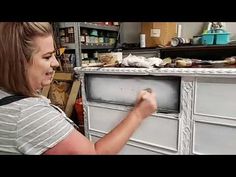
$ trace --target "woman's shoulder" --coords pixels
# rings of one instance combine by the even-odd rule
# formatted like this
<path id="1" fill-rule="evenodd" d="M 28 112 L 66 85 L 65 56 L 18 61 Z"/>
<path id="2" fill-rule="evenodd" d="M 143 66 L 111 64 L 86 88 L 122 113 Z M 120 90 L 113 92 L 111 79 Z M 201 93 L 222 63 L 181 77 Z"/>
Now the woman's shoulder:
<path id="1" fill-rule="evenodd" d="M 44 107 L 45 106 L 49 106 L 50 104 L 50 100 L 45 97 L 41 97 L 42 96 L 38 97 L 27 97 L 16 101 L 11 104 L 14 105 L 18 107 L 22 110 L 28 108 L 32 106 L 40 106 Z"/>
<path id="2" fill-rule="evenodd" d="M 43 95 L 39 95 L 36 97 L 22 97 L 11 100 L 8 104 L 5 105 L 8 107 L 23 109 L 33 105 L 44 106 L 49 106 L 50 104 L 50 100 L 44 96 Z M 11 96 L 11 97 L 15 97 L 14 96 L 13 94 L 7 92 L 0 89 L 0 99 Z"/>
<path id="3" fill-rule="evenodd" d="M 19 104 L 21 104 L 20 112 L 20 116 L 18 117 L 19 122 L 30 123 L 28 122 L 34 121 L 38 122 L 38 121 L 35 120 L 40 120 L 39 122 L 46 122 L 54 118 L 58 120 L 60 119 L 64 119 L 66 116 L 64 112 L 57 109 L 53 106 L 50 104 L 50 100 L 45 97 L 29 97 L 31 98 L 26 98 L 19 101 Z"/>
<path id="4" fill-rule="evenodd" d="M 40 97 L 31 97 L 25 98 L 15 103 L 18 104 L 21 106 L 21 112 L 30 111 L 30 110 L 33 111 L 37 110 L 42 109 L 46 112 L 54 109 L 53 108 L 51 105 L 51 101 L 47 98 L 43 96 L 38 96 Z"/>
<path id="5" fill-rule="evenodd" d="M 49 99 L 44 96 L 41 95 L 37 97 L 28 97 L 22 100 L 24 102 L 27 104 L 37 104 L 35 103 L 42 105 L 49 105 L 51 103 Z"/>

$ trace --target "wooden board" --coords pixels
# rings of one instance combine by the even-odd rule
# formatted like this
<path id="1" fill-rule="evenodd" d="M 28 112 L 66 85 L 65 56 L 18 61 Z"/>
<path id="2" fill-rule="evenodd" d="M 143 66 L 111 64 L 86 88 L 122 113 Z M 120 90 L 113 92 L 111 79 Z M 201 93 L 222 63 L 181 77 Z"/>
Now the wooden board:
<path id="1" fill-rule="evenodd" d="M 69 117 L 71 117 L 75 102 L 77 98 L 78 92 L 79 94 L 80 85 L 80 81 L 78 80 L 73 80 L 73 76 L 72 73 L 64 73 L 58 72 L 60 73 L 55 73 L 54 80 L 70 82 L 72 82 L 72 85 L 70 90 L 69 97 L 66 104 L 65 109 L 65 114 Z M 41 94 L 46 97 L 48 97 L 51 85 L 44 87 Z"/>
<path id="2" fill-rule="evenodd" d="M 75 102 L 79 91 L 80 86 L 80 82 L 79 80 L 75 80 L 73 83 L 70 93 L 66 106 L 65 111 L 66 115 L 69 117 L 71 116 Z"/>

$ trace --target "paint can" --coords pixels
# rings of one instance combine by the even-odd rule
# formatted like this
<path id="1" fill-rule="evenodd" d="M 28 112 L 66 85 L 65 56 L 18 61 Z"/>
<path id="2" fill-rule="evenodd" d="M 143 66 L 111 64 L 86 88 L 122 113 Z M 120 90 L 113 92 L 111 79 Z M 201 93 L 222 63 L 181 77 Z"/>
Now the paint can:
<path id="1" fill-rule="evenodd" d="M 175 37 L 171 39 L 171 46 L 175 46 L 173 47 L 178 46 L 190 44 L 190 40 L 186 38 L 180 37 Z"/>

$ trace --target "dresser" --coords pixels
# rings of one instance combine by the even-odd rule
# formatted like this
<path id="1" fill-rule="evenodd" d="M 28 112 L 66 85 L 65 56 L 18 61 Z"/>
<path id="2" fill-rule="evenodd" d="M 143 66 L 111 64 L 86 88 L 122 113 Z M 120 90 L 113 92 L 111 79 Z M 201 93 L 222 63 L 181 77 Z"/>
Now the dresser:
<path id="1" fill-rule="evenodd" d="M 236 70 L 233 68 L 166 68 L 157 69 L 125 68 L 82 68 L 78 67 L 74 70 L 81 82 L 81 87 L 84 109 L 84 115 L 85 135 L 94 143 L 115 127 L 127 114 L 133 107 L 137 94 L 141 89 L 152 88 L 156 93 L 159 106 L 159 111 L 147 118 L 135 132 L 121 151 L 120 154 L 166 154 L 170 155 L 185 154 L 236 154 L 236 86 Z"/>

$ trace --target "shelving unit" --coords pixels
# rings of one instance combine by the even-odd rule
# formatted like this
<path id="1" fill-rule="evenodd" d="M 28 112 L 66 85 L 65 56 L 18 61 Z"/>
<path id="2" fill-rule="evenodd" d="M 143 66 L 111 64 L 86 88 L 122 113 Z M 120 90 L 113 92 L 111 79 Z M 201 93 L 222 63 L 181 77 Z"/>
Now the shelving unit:
<path id="1" fill-rule="evenodd" d="M 113 49 L 115 46 L 117 38 L 119 31 L 119 26 L 98 24 L 95 22 L 59 22 L 59 30 L 61 30 L 64 32 L 66 32 L 62 30 L 68 29 L 72 27 L 73 28 L 74 36 L 74 40 L 72 41 L 68 40 L 68 38 L 64 38 L 64 33 L 60 35 L 61 42 L 61 46 L 66 48 L 66 51 L 69 51 L 75 54 L 76 58 L 76 61 L 75 66 L 81 66 L 82 64 L 82 60 L 84 61 L 85 60 L 89 62 L 89 58 L 93 60 L 94 63 L 95 59 L 91 57 L 96 53 L 107 51 Z M 112 41 L 113 42 L 99 42 L 98 40 L 98 36 L 95 37 L 97 37 L 96 42 L 86 42 L 82 43 L 81 41 L 81 37 L 83 30 L 86 30 L 92 32 L 94 29 L 97 33 L 100 32 L 106 34 L 113 34 Z M 87 34 L 87 37 L 92 37 L 91 34 Z M 87 58 L 85 59 L 84 54 L 85 53 Z"/>
<path id="2" fill-rule="evenodd" d="M 108 45 L 94 44 L 87 45 L 81 44 L 81 49 L 110 49 L 114 47 L 112 45 Z"/>
<path id="3" fill-rule="evenodd" d="M 117 26 L 111 26 L 99 25 L 94 23 L 90 23 L 80 22 L 80 27 L 87 28 L 95 29 L 102 30 L 114 31 L 118 31 L 119 29 L 119 27 Z"/>

